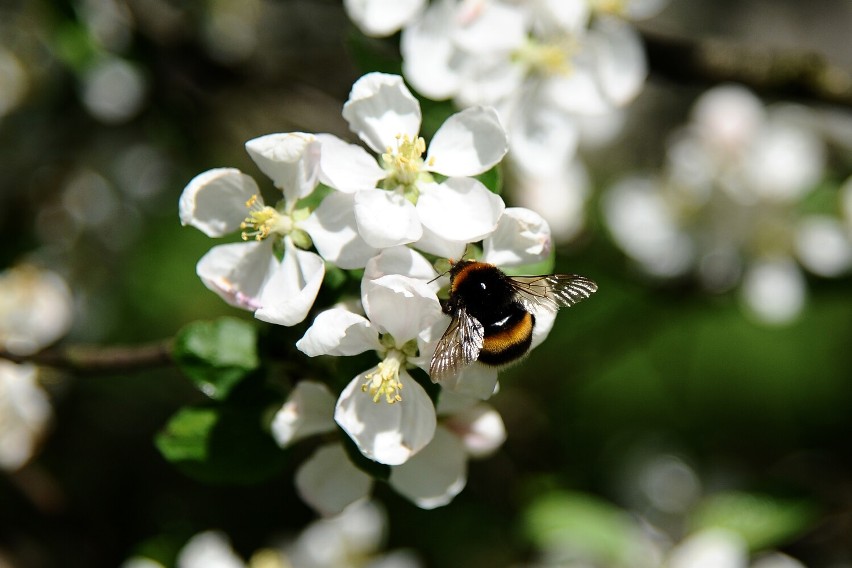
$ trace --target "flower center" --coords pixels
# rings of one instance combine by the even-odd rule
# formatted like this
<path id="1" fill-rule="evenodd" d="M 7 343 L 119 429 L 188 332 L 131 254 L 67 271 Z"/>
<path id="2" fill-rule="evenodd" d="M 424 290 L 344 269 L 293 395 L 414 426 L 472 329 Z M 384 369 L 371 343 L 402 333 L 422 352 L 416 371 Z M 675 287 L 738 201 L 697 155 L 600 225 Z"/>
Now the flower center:
<path id="1" fill-rule="evenodd" d="M 572 41 L 568 38 L 563 38 L 559 40 L 550 42 L 543 42 L 529 37 L 526 43 L 513 54 L 514 60 L 527 65 L 532 72 L 544 75 L 567 75 L 572 71 L 571 56 L 574 50 Z"/>
<path id="2" fill-rule="evenodd" d="M 592 0 L 590 2 L 592 9 L 598 12 L 611 14 L 621 16 L 626 14 L 626 4 L 625 0 Z"/>
<path id="3" fill-rule="evenodd" d="M 240 226 L 243 231 L 240 236 L 244 240 L 253 239 L 259 241 L 266 239 L 271 234 L 287 235 L 294 229 L 293 219 L 288 215 L 283 214 L 271 206 L 264 206 L 257 195 L 253 195 L 245 204 L 250 212 Z"/>
<path id="4" fill-rule="evenodd" d="M 402 400 L 400 393 L 403 386 L 399 378 L 399 371 L 406 358 L 403 352 L 393 349 L 388 351 L 384 360 L 378 364 L 377 370 L 366 375 L 366 380 L 362 387 L 362 392 L 367 392 L 373 397 L 373 402 L 378 403 L 383 396 L 389 405 Z"/>
<path id="5" fill-rule="evenodd" d="M 408 136 L 399 134 L 396 138 L 396 148 L 388 147 L 382 157 L 383 167 L 391 173 L 385 180 L 385 189 L 395 189 L 402 186 L 407 194 L 409 190 L 415 188 L 416 183 L 421 176 L 429 174 L 423 171 L 424 161 L 422 157 L 426 150 L 425 140 L 420 136 L 413 140 Z"/>

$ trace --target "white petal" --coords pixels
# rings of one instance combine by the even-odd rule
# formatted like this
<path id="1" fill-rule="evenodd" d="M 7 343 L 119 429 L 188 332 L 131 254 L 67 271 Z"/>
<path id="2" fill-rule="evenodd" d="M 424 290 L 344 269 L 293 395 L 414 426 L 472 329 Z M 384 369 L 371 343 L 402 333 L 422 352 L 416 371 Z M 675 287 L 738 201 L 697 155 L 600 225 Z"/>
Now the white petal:
<path id="1" fill-rule="evenodd" d="M 363 189 L 375 188 L 378 182 L 388 174 L 363 147 L 348 143 L 332 135 L 326 134 L 321 134 L 316 136 L 321 142 L 322 146 L 320 164 L 320 180 L 327 185 L 340 191 L 350 193 Z"/>
<path id="2" fill-rule="evenodd" d="M 71 326 L 73 317 L 73 298 L 70 290 L 64 279 L 58 274 L 52 271 L 27 264 L 20 264 L 0 272 L 0 346 L 12 353 L 20 355 L 26 355 L 34 353 L 49 345 L 66 334 Z"/>
<path id="3" fill-rule="evenodd" d="M 642 91 L 647 74 L 647 64 L 643 45 L 638 33 L 631 24 L 617 17 L 599 17 L 594 20 L 592 31 L 595 40 L 594 46 L 598 76 L 602 89 L 608 100 L 618 107 L 628 104 Z"/>
<path id="4" fill-rule="evenodd" d="M 348 15 L 366 35 L 378 37 L 388 36 L 398 31 L 417 17 L 425 4 L 425 0 L 344 0 L 344 6 Z"/>
<path id="5" fill-rule="evenodd" d="M 599 115 L 611 112 L 613 105 L 603 91 L 591 53 L 585 52 L 580 61 L 576 61 L 573 71 L 569 74 L 550 77 L 543 86 L 544 94 L 549 105 L 559 108 L 565 112 L 586 115 Z"/>
<path id="6" fill-rule="evenodd" d="M 585 209 L 590 190 L 590 181 L 586 169 L 579 160 L 574 160 L 567 165 L 563 164 L 561 169 L 555 176 L 541 177 L 522 173 L 512 176 L 513 197 L 517 204 L 540 213 L 550 226 L 553 238 L 558 242 L 567 242 L 575 238 L 585 225 Z"/>
<path id="7" fill-rule="evenodd" d="M 263 287 L 260 300 L 261 306 L 255 313 L 255 317 L 263 321 L 288 326 L 294 325 L 303 321 L 312 306 L 324 277 L 325 268 L 322 258 L 312 252 L 299 250 L 288 236 L 284 240 L 285 248 L 284 257 Z"/>
<path id="8" fill-rule="evenodd" d="M 179 203 L 180 218 L 182 225 L 192 225 L 211 237 L 219 237 L 237 230 L 248 213 L 246 201 L 254 195 L 260 196 L 259 188 L 251 177 L 233 168 L 219 168 L 206 171 L 194 177 L 182 192 Z"/>
<path id="9" fill-rule="evenodd" d="M 535 325 L 533 329 L 531 346 L 530 347 L 531 350 L 535 348 L 545 340 L 549 334 L 555 322 L 557 313 L 544 309 L 539 309 L 534 312 L 535 318 Z"/>
<path id="10" fill-rule="evenodd" d="M 0 359 L 0 414 L 2 421 L 0 428 L 0 469 L 14 471 L 26 464 L 33 456 L 40 440 L 44 434 L 52 416 L 52 408 L 47 395 L 38 383 L 36 367 L 28 364 L 20 365 Z"/>
<path id="11" fill-rule="evenodd" d="M 752 313 L 765 323 L 779 325 L 789 323 L 799 315 L 804 306 L 806 293 L 804 277 L 797 265 L 787 258 L 757 260 L 748 267 L 743 279 L 742 288 L 743 299 Z"/>
<path id="12" fill-rule="evenodd" d="M 382 333 L 389 333 L 394 339 L 397 346 L 401 346 L 406 342 L 416 338 L 420 332 L 441 318 L 442 311 L 434 289 L 424 281 L 411 278 L 398 274 L 392 274 L 373 279 L 362 279 L 362 306 L 373 324 Z"/>
<path id="13" fill-rule="evenodd" d="M 591 14 L 590 2 L 583 0 L 543 0 L 536 5 L 539 22 L 544 25 L 555 24 L 558 28 L 551 33 L 567 32 L 571 34 L 582 34 L 588 26 Z"/>
<path id="14" fill-rule="evenodd" d="M 431 443 L 405 464 L 392 468 L 389 484 L 398 492 L 423 509 L 432 509 L 446 505 L 464 489 L 467 477 L 467 457 L 461 442 L 443 427 L 438 427 Z"/>
<path id="15" fill-rule="evenodd" d="M 351 463 L 341 444 L 331 444 L 319 448 L 298 470 L 295 475 L 295 486 L 301 498 L 313 508 L 324 516 L 338 515 L 349 505 L 367 496 L 372 488 L 373 481 L 371 477 Z"/>
<path id="16" fill-rule="evenodd" d="M 378 248 L 385 248 L 413 242 L 419 239 L 422 234 L 422 228 L 414 205 L 403 196 L 395 192 L 376 189 L 357 192 L 355 196 L 355 214 L 359 232 L 368 245 Z"/>
<path id="17" fill-rule="evenodd" d="M 506 208 L 495 230 L 484 242 L 484 252 L 483 261 L 502 266 L 519 266 L 541 262 L 550 256 L 552 245 L 549 225 L 541 216 L 529 209 L 517 207 Z"/>
<path id="18" fill-rule="evenodd" d="M 520 101 L 510 114 L 509 127 L 512 133 L 509 156 L 513 164 L 527 173 L 538 176 L 559 176 L 564 169 L 566 163 L 574 158 L 578 143 L 579 132 L 575 118 L 563 110 L 547 104 L 538 97 L 531 96 Z"/>
<path id="19" fill-rule="evenodd" d="M 234 551 L 226 535 L 218 531 L 206 531 L 193 536 L 184 546 L 178 555 L 177 564 L 178 568 L 245 568 L 245 564 Z"/>
<path id="20" fill-rule="evenodd" d="M 261 307 L 260 296 L 264 285 L 272 273 L 277 270 L 279 263 L 274 257 L 271 240 L 228 244 L 215 246 L 199 260 L 195 270 L 207 288 L 215 292 L 232 306 L 253 311 Z"/>
<path id="21" fill-rule="evenodd" d="M 325 259 L 344 269 L 362 268 L 368 260 L 378 253 L 378 249 L 367 244 L 358 231 L 354 208 L 354 195 L 340 192 L 335 192 L 325 197 L 308 219 L 299 223 L 298 227 L 309 234 L 319 254 Z"/>
<path id="22" fill-rule="evenodd" d="M 386 248 L 367 262 L 363 278 L 367 280 L 375 280 L 383 276 L 395 274 L 405 276 L 426 282 L 432 281 L 438 276 L 431 263 L 422 255 L 407 246 Z M 433 283 L 433 290 L 437 291 L 437 283 Z"/>
<path id="23" fill-rule="evenodd" d="M 506 431 L 504 423 L 499 413 L 489 405 L 480 403 L 466 408 L 448 417 L 444 422 L 444 426 L 460 439 L 469 455 L 478 458 L 485 457 L 495 452 L 504 442 L 506 438 Z"/>
<path id="24" fill-rule="evenodd" d="M 429 147 L 426 163 L 429 170 L 448 176 L 472 176 L 485 172 L 499 162 L 508 151 L 508 138 L 496 111 L 489 107 L 475 107 L 464 110 L 449 117 L 434 135 Z"/>
<path id="25" fill-rule="evenodd" d="M 441 100 L 449 98 L 458 90 L 461 79 L 457 69 L 452 63 L 456 50 L 451 38 L 452 28 L 454 24 L 455 4 L 452 0 L 437 0 L 431 3 L 422 17 L 402 31 L 400 46 L 403 62 L 403 72 L 407 81 L 421 94 L 433 100 Z"/>
<path id="26" fill-rule="evenodd" d="M 488 399 L 496 392 L 498 373 L 495 368 L 475 363 L 465 369 L 457 375 L 446 379 L 440 383 L 442 387 L 459 394 L 484 400 Z"/>
<path id="27" fill-rule="evenodd" d="M 421 120 L 421 113 L 419 103 L 410 93 L 399 76 L 380 73 L 370 73 L 363 76 L 353 85 L 349 98 L 343 108 L 343 116 L 349 124 L 351 130 L 357 134 L 368 146 L 378 153 L 385 153 L 389 147 L 395 147 L 398 136 L 407 136 L 413 140 L 418 136 Z"/>
<path id="28" fill-rule="evenodd" d="M 446 239 L 432 231 L 424 225 L 422 235 L 420 239 L 411 245 L 417 249 L 426 253 L 434 255 L 441 258 L 456 259 L 460 258 L 465 252 L 468 246 L 468 241 L 458 241 Z"/>
<path id="29" fill-rule="evenodd" d="M 304 438 L 321 433 L 334 431 L 333 411 L 335 403 L 335 397 L 324 384 L 305 380 L 298 383 L 292 390 L 282 408 L 278 410 L 273 419 L 271 426 L 272 436 L 281 447 L 286 447 Z"/>
<path id="30" fill-rule="evenodd" d="M 245 145 L 248 152 L 258 166 L 273 182 L 275 186 L 284 192 L 285 201 L 289 204 L 294 204 L 297 200 L 310 194 L 317 185 L 320 159 L 320 144 L 313 134 L 295 133 L 281 133 L 271 134 L 250 140 Z"/>
<path id="31" fill-rule="evenodd" d="M 738 534 L 725 529 L 706 529 L 688 537 L 671 550 L 666 566 L 673 568 L 746 568 L 748 561 L 748 552 L 746 544 Z"/>
<path id="32" fill-rule="evenodd" d="M 795 245 L 797 256 L 802 264 L 810 271 L 817 275 L 829 277 L 839 276 L 852 266 L 852 243 L 849 235 L 840 221 L 832 217 L 813 215 L 800 221 L 797 228 L 795 238 Z"/>
<path id="33" fill-rule="evenodd" d="M 654 275 L 670 277 L 682 274 L 690 268 L 695 254 L 693 243 L 677 224 L 669 203 L 658 193 L 656 180 L 641 178 L 628 178 L 619 182 L 604 194 L 602 202 L 604 217 L 610 232 L 617 245 L 629 255 L 641 263 L 643 268 Z"/>
<path id="34" fill-rule="evenodd" d="M 479 56 L 495 53 L 506 55 L 521 47 L 527 39 L 528 12 L 523 8 L 495 2 L 469 2 L 461 6 L 456 15 L 457 24 L 453 38 L 454 42 L 463 50 Z"/>
<path id="35" fill-rule="evenodd" d="M 333 308 L 319 313 L 313 323 L 302 338 L 296 343 L 296 347 L 310 357 L 321 355 L 349 356 L 380 348 L 378 333 L 369 321 L 362 316 L 341 308 Z"/>
<path id="36" fill-rule="evenodd" d="M 487 189 L 482 183 L 472 178 L 449 178 L 442 184 L 433 185 L 421 193 L 417 205 L 417 212 L 423 225 L 445 239 L 463 242 L 476 242 L 489 235 L 496 227 L 505 207 L 502 199 Z"/>
<path id="37" fill-rule="evenodd" d="M 350 437 L 365 456 L 375 461 L 389 465 L 400 465 L 418 452 L 432 440 L 436 426 L 435 410 L 431 400 L 423 388 L 404 370 L 400 370 L 399 379 L 403 386 L 401 390 L 402 401 L 389 404 L 382 399 L 375 403 L 368 392 L 363 392 L 361 387 L 366 381 L 367 374 L 378 371 L 378 366 L 356 376 L 342 392 L 336 406 L 335 421 Z"/>

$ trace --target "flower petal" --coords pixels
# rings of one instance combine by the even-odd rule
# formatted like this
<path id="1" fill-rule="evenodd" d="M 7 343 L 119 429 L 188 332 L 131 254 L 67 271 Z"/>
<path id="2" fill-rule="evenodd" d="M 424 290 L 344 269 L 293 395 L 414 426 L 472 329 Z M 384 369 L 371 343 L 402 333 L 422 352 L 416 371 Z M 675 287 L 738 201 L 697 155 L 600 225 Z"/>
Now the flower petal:
<path id="1" fill-rule="evenodd" d="M 28 364 L 19 365 L 0 359 L 0 412 L 3 422 L 0 432 L 0 469 L 14 471 L 26 464 L 35 454 L 38 444 L 52 417 L 52 409 L 49 398 L 37 381 L 38 370 L 35 366 Z"/>
<path id="2" fill-rule="evenodd" d="M 442 310 L 434 289 L 424 281 L 411 278 L 398 274 L 391 274 L 374 279 L 362 278 L 362 306 L 373 324 L 382 333 L 389 333 L 394 339 L 397 346 L 401 346 L 406 342 L 416 338 L 422 330 L 432 325 L 436 320 L 441 319 Z"/>
<path id="3" fill-rule="evenodd" d="M 338 399 L 335 411 L 335 421 L 350 437 L 365 456 L 377 462 L 389 465 L 400 465 L 418 452 L 432 440 L 436 426 L 435 410 L 431 400 L 426 392 L 404 369 L 400 370 L 399 379 L 403 386 L 401 390 L 402 401 L 390 404 L 382 400 L 375 402 L 369 394 L 362 391 L 362 386 L 367 380 L 367 375 L 377 371 L 378 366 L 367 372 L 359 374 L 345 388 Z"/>
<path id="4" fill-rule="evenodd" d="M 403 30 L 400 41 L 400 49 L 403 60 L 403 73 L 407 81 L 421 94 L 433 100 L 442 100 L 452 97 L 456 92 L 462 79 L 458 69 L 452 64 L 456 50 L 451 38 L 455 8 L 454 0 L 436 0 L 429 5 L 423 16 Z"/>
<path id="5" fill-rule="evenodd" d="M 244 568 L 245 564 L 233 549 L 226 535 L 218 531 L 206 531 L 193 536 L 184 546 L 178 555 L 177 564 L 178 568 Z"/>
<path id="6" fill-rule="evenodd" d="M 799 316 L 804 306 L 806 293 L 804 276 L 798 266 L 787 257 L 756 260 L 748 267 L 742 281 L 742 294 L 747 306 L 753 314 L 766 324 L 781 325 L 789 323 Z"/>
<path id="7" fill-rule="evenodd" d="M 443 427 L 438 427 L 431 443 L 405 464 L 392 468 L 389 484 L 398 492 L 423 509 L 432 509 L 446 505 L 464 489 L 467 477 L 467 457 L 462 444 L 456 437 Z"/>
<path id="8" fill-rule="evenodd" d="M 380 73 L 370 73 L 361 77 L 353 86 L 348 100 L 344 105 L 342 114 L 349 124 L 351 130 L 357 134 L 368 146 L 378 153 L 385 153 L 389 147 L 395 147 L 397 136 L 407 136 L 413 140 L 418 136 L 421 122 L 421 112 L 419 103 L 405 86 L 400 76 Z"/>
<path id="9" fill-rule="evenodd" d="M 495 392 L 497 385 L 498 373 L 495 368 L 476 363 L 464 369 L 459 375 L 449 377 L 441 382 L 441 386 L 458 394 L 485 400 L 491 397 Z"/>
<path id="10" fill-rule="evenodd" d="M 438 275 L 430 262 L 421 254 L 406 246 L 399 246 L 384 249 L 378 254 L 369 260 L 366 265 L 363 280 L 375 280 L 384 276 L 394 274 L 401 275 L 427 282 L 434 280 Z M 437 292 L 437 283 L 433 282 L 432 289 Z"/>
<path id="11" fill-rule="evenodd" d="M 346 142 L 330 134 L 320 134 L 316 137 L 321 141 L 322 146 L 320 164 L 320 180 L 327 185 L 340 191 L 350 193 L 363 189 L 375 188 L 378 182 L 388 174 L 363 147 Z"/>
<path id="12" fill-rule="evenodd" d="M 248 211 L 246 203 L 254 194 L 260 196 L 260 191 L 255 181 L 249 176 L 233 168 L 220 168 L 208 170 L 194 177 L 184 189 L 179 200 L 179 212 L 182 225 L 191 225 L 211 237 L 219 237 L 239 229 L 241 222 L 246 218 Z"/>
<path id="13" fill-rule="evenodd" d="M 325 259 L 344 269 L 362 268 L 368 260 L 378 253 L 378 249 L 368 245 L 359 233 L 354 210 L 354 195 L 340 192 L 334 192 L 326 197 L 308 219 L 299 223 L 298 227 L 308 232 L 319 254 Z"/>
<path id="14" fill-rule="evenodd" d="M 378 350 L 381 346 L 378 339 L 378 333 L 369 321 L 362 316 L 341 308 L 332 308 L 318 314 L 313 323 L 296 345 L 299 350 L 311 357 L 322 355 L 346 356 L 355 355 L 370 350 Z"/>
<path id="15" fill-rule="evenodd" d="M 329 516 L 341 513 L 347 506 L 368 495 L 372 487 L 373 481 L 371 477 L 351 463 L 343 447 L 339 444 L 331 444 L 319 448 L 295 473 L 295 486 L 301 498 L 322 515 Z"/>
<path id="16" fill-rule="evenodd" d="M 495 230 L 484 242 L 484 251 L 483 260 L 490 263 L 501 266 L 519 266 L 541 262 L 549 257 L 552 247 L 550 229 L 546 221 L 539 215 L 533 211 L 525 208 L 515 207 L 505 209 Z"/>
<path id="17" fill-rule="evenodd" d="M 296 132 L 271 134 L 250 140 L 245 145 L 247 151 L 258 166 L 273 182 L 275 186 L 283 191 L 286 203 L 293 205 L 299 199 L 311 193 L 317 185 L 320 159 L 320 144 L 314 135 Z"/>
<path id="18" fill-rule="evenodd" d="M 503 201 L 499 196 L 491 192 L 480 182 L 472 178 L 458 177 L 447 179 L 444 183 L 432 185 L 421 193 L 417 205 L 417 212 L 423 224 L 440 237 L 457 242 L 476 242 L 489 235 L 495 228 L 505 208 Z"/>
<path id="19" fill-rule="evenodd" d="M 422 228 L 413 204 L 398 193 L 375 189 L 358 192 L 355 196 L 355 214 L 359 232 L 368 245 L 378 248 L 385 248 L 413 242 L 419 239 L 422 234 Z"/>
<path id="20" fill-rule="evenodd" d="M 312 306 L 324 277 L 325 269 L 322 258 L 314 253 L 298 249 L 289 237 L 284 239 L 285 251 L 282 261 L 272 273 L 262 289 L 260 301 L 261 306 L 255 313 L 255 317 L 263 321 L 288 326 L 294 325 L 303 321 Z"/>
<path id="21" fill-rule="evenodd" d="M 446 428 L 459 438 L 470 456 L 478 458 L 485 457 L 495 452 L 504 442 L 506 438 L 506 431 L 504 423 L 499 413 L 487 404 L 480 403 L 463 409 L 447 418 L 443 423 Z"/>
<path id="22" fill-rule="evenodd" d="M 49 345 L 67 333 L 72 324 L 73 314 L 73 297 L 64 279 L 55 272 L 28 264 L 20 264 L 0 272 L 0 347 L 14 354 L 25 355 L 34 353 Z"/>
<path id="23" fill-rule="evenodd" d="M 847 271 L 852 263 L 852 243 L 848 234 L 840 220 L 826 215 L 811 215 L 799 221 L 795 236 L 795 247 L 797 256 L 805 268 L 817 275 L 828 277 L 838 276 Z"/>
<path id="24" fill-rule="evenodd" d="M 603 92 L 609 101 L 617 107 L 624 106 L 633 100 L 641 91 L 648 73 L 645 53 L 641 38 L 633 25 L 619 17 L 595 17 L 589 36 L 594 36 L 594 46 L 598 78 Z"/>
<path id="25" fill-rule="evenodd" d="M 274 416 L 271 426 L 272 436 L 281 447 L 286 447 L 297 441 L 315 434 L 329 432 L 334 430 L 333 411 L 335 403 L 335 397 L 324 384 L 307 380 L 298 382 L 289 395 L 287 400 Z"/>
<path id="26" fill-rule="evenodd" d="M 424 7 L 426 0 L 344 0 L 344 4 L 347 14 L 365 35 L 377 37 L 383 37 L 388 36 L 398 31 L 416 18 Z"/>
<path id="27" fill-rule="evenodd" d="M 455 259 L 461 258 L 465 252 L 469 243 L 466 241 L 459 241 L 447 239 L 437 234 L 424 225 L 421 238 L 412 245 L 419 250 L 442 258 Z"/>
<path id="28" fill-rule="evenodd" d="M 200 259 L 196 266 L 196 272 L 207 288 L 215 292 L 229 304 L 239 308 L 254 311 L 261 306 L 260 295 L 269 275 L 277 269 L 279 262 L 274 258 L 271 241 L 252 241 L 219 245 L 214 247 Z"/>
<path id="29" fill-rule="evenodd" d="M 427 153 L 426 163 L 429 170 L 448 176 L 472 176 L 485 172 L 499 162 L 508 151 L 508 137 L 496 111 L 489 107 L 476 107 L 466 109 L 449 117 L 434 135 Z"/>

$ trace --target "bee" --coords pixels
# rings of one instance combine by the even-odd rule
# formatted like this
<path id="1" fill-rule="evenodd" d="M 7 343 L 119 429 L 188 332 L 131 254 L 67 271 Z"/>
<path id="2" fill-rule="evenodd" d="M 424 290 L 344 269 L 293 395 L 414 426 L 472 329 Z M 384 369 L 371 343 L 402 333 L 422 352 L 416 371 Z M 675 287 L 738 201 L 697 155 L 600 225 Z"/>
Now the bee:
<path id="1" fill-rule="evenodd" d="M 492 264 L 471 260 L 462 260 L 453 264 L 450 270 L 450 284 L 449 299 L 443 304 L 443 311 L 451 317 L 451 322 L 438 343 L 430 364 L 430 375 L 433 382 L 440 382 L 455 375 L 476 361 L 489 367 L 502 367 L 519 360 L 530 350 L 536 311 L 545 310 L 554 313 L 561 307 L 573 305 L 591 296 L 597 289 L 596 283 L 584 276 L 561 274 L 534 276 L 510 276 Z"/>

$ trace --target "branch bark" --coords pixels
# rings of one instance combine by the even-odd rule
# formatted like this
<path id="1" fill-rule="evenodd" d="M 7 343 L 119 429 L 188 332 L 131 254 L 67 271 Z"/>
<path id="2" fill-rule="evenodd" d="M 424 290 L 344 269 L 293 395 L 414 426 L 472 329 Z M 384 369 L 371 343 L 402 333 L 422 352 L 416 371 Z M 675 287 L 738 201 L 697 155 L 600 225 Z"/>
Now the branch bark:
<path id="1" fill-rule="evenodd" d="M 818 53 L 791 51 L 774 48 L 750 47 L 722 40 L 677 38 L 642 29 L 641 33 L 645 43 L 651 74 L 679 83 L 693 83 L 707 86 L 725 82 L 738 82 L 763 95 L 824 102 L 852 108 L 852 70 L 834 64 Z"/>
<path id="2" fill-rule="evenodd" d="M 29 355 L 20 355 L 0 350 L 0 358 L 17 363 L 30 363 L 74 372 L 103 373 L 133 371 L 170 365 L 174 364 L 171 356 L 173 340 L 168 339 L 132 346 L 95 346 L 73 345 L 48 349 Z"/>

